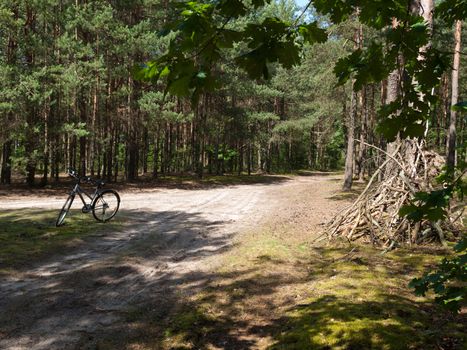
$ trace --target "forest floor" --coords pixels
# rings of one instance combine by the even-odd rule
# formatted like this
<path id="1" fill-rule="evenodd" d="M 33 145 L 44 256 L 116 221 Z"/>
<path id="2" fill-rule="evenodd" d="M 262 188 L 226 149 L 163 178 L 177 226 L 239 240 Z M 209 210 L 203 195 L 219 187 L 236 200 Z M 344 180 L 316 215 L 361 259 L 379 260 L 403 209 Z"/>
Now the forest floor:
<path id="1" fill-rule="evenodd" d="M 79 204 L 61 229 L 53 226 L 67 191 L 50 189 L 27 192 L 21 189 L 0 189 L 0 349 L 345 349 L 462 349 L 465 343 L 466 316 L 450 316 L 431 303 L 429 299 L 415 297 L 407 287 L 409 281 L 437 262 L 446 252 L 435 247 L 400 249 L 384 255 L 374 248 L 343 243 L 316 242 L 323 223 L 350 203 L 358 191 L 347 193 L 340 192 L 341 174 L 309 172 L 298 176 L 255 177 L 238 181 L 213 179 L 202 182 L 172 181 L 166 186 L 137 185 L 118 188 L 122 198 L 121 210 L 115 220 L 107 224 L 96 223 L 91 216 L 80 213 Z"/>

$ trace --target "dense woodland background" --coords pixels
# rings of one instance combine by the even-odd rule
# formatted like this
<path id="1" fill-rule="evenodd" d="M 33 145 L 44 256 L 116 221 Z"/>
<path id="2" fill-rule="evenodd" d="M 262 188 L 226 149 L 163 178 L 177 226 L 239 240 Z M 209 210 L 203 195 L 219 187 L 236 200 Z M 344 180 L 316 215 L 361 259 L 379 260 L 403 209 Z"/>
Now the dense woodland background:
<path id="1" fill-rule="evenodd" d="M 194 109 L 189 98 L 164 96 L 164 83 L 152 84 L 134 79 L 134 68 L 154 56 L 165 52 L 170 36 L 160 36 L 159 32 L 176 14 L 173 0 L 114 1 L 52 0 L 30 1 L 0 1 L 0 110 L 1 184 L 26 181 L 29 185 L 55 182 L 68 166 L 75 167 L 83 174 L 104 177 L 109 181 L 134 180 L 141 176 L 152 177 L 169 174 L 209 174 L 271 172 L 288 172 L 299 169 L 331 170 L 343 168 L 348 140 L 353 137 L 357 140 L 352 147 L 354 175 L 361 179 L 373 173 L 385 156 L 364 144 L 372 144 L 384 149 L 386 141 L 376 132 L 377 110 L 386 99 L 387 82 L 365 85 L 361 91 L 352 93 L 351 82 L 339 87 L 333 69 L 337 60 L 381 35 L 353 19 L 334 26 L 327 18 L 318 16 L 311 7 L 303 14 L 293 0 L 281 0 L 255 10 L 246 18 L 235 20 L 235 27 L 273 16 L 292 22 L 314 17 L 327 30 L 330 41 L 305 47 L 300 64 L 290 69 L 272 66 L 272 79 L 252 81 L 232 61 L 244 48 L 237 44 L 227 52 L 218 68 L 223 84 L 214 92 L 204 94 Z M 451 97 L 451 71 L 447 70 L 437 90 L 440 102 L 432 110 L 427 145 L 444 156 L 446 150 L 446 137 L 449 126 Z M 454 29 L 438 20 L 434 25 L 432 44 L 443 51 L 454 51 Z M 458 159 L 465 159 L 466 118 L 457 117 Z M 460 63 L 459 102 L 466 96 L 466 64 Z M 461 44 L 463 55 L 466 45 Z"/>

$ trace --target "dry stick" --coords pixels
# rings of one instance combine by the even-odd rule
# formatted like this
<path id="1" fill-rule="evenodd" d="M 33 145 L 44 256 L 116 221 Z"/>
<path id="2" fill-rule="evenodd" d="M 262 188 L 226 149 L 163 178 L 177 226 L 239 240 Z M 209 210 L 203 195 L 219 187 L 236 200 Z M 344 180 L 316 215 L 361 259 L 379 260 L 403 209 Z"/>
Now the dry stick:
<path id="1" fill-rule="evenodd" d="M 462 208 L 462 209 L 459 214 L 455 219 L 451 221 L 453 224 L 462 217 L 464 212 L 465 208 Z M 457 208 L 455 208 L 451 211 L 454 212 L 458 210 L 454 210 Z M 462 225 L 462 220 L 461 223 Z"/>
<path id="2" fill-rule="evenodd" d="M 440 220 L 439 220 L 435 222 L 432 222 L 432 225 L 436 230 L 438 234 L 440 241 L 445 248 L 447 246 L 447 244 L 444 237 L 444 233 L 440 225 Z"/>
<path id="3" fill-rule="evenodd" d="M 350 251 L 343 256 L 339 258 L 333 259 L 331 260 L 334 262 L 340 261 L 344 260 L 354 252 L 357 248 L 355 247 L 353 247 Z"/>
<path id="4" fill-rule="evenodd" d="M 427 160 L 422 149 L 422 145 L 423 141 L 421 141 L 420 146 L 417 141 L 416 143 L 419 150 L 419 155 L 420 153 L 423 159 L 424 165 L 424 181 L 426 182 L 428 178 L 428 169 Z"/>
<path id="5" fill-rule="evenodd" d="M 398 162 L 394 157 L 400 149 L 400 145 L 398 145 L 398 146 L 394 153 L 394 156 L 390 156 L 387 152 L 383 151 L 385 153 L 391 158 L 385 160 L 382 164 L 375 172 L 370 179 L 367 185 L 360 195 L 359 196 L 349 208 L 342 214 L 341 213 L 341 218 L 345 218 L 353 207 L 360 201 L 367 192 L 378 174 L 384 169 L 388 162 L 392 160 L 398 163 Z"/>
<path id="6" fill-rule="evenodd" d="M 380 171 L 385 168 L 386 164 L 392 160 L 398 161 L 394 159 L 394 156 L 391 156 L 378 168 L 370 179 L 367 185 L 361 194 L 347 210 L 337 218 L 337 222 L 335 222 L 328 227 L 332 230 L 327 237 L 331 237 L 335 235 L 346 221 L 352 222 L 352 220 L 355 220 L 355 216 L 357 216 L 355 225 L 353 225 L 350 231 L 346 236 L 351 238 L 360 220 L 362 207 L 359 204 L 364 195 L 367 193 L 373 182 Z M 394 152 L 395 155 L 399 150 L 400 144 Z M 351 215 L 350 212 L 357 207 L 357 209 Z"/>
<path id="7" fill-rule="evenodd" d="M 416 223 L 413 232 L 411 234 L 410 240 L 411 244 L 414 243 L 416 243 L 418 239 L 418 234 L 420 230 L 421 226 L 421 222 L 419 221 L 417 222 Z"/>
<path id="8" fill-rule="evenodd" d="M 383 153 L 392 159 L 399 167 L 405 171 L 405 169 L 404 167 L 395 157 L 397 154 L 399 150 L 401 145 L 399 144 L 397 149 L 392 156 L 391 154 L 390 154 L 384 150 L 379 147 L 376 146 L 365 142 L 360 140 L 355 140 L 355 141 L 365 145 L 373 148 Z"/>
<path id="9" fill-rule="evenodd" d="M 407 186 L 412 193 L 413 194 L 417 191 L 410 182 L 405 175 L 404 172 L 400 172 L 399 175 L 399 176 Z"/>
<path id="10" fill-rule="evenodd" d="M 347 239 L 350 240 L 352 239 L 353 234 L 355 230 L 358 226 L 360 221 L 361 215 L 361 210 L 359 210 L 359 212 L 354 224 L 351 230 L 347 236 Z"/>
<path id="11" fill-rule="evenodd" d="M 367 205 L 365 205 L 365 215 L 367 219 L 369 222 L 369 229 L 372 241 L 372 244 L 375 244 L 376 238 L 375 230 L 373 226 L 374 226 L 374 223 L 370 213 Z"/>
<path id="12" fill-rule="evenodd" d="M 394 192 L 400 192 L 405 194 L 409 192 L 408 191 L 402 188 L 397 188 L 392 186 L 388 186 L 387 188 Z"/>
<path id="13" fill-rule="evenodd" d="M 419 158 L 419 154 L 417 154 L 417 155 L 413 161 L 414 162 L 407 162 L 409 167 L 411 168 L 411 170 L 407 171 L 406 170 L 407 174 L 412 174 L 411 177 L 414 177 L 417 173 L 417 165 Z M 408 143 L 407 139 L 406 141 L 406 145 Z M 416 141 L 415 144 L 417 143 Z M 414 149 L 413 151 L 415 151 Z"/>

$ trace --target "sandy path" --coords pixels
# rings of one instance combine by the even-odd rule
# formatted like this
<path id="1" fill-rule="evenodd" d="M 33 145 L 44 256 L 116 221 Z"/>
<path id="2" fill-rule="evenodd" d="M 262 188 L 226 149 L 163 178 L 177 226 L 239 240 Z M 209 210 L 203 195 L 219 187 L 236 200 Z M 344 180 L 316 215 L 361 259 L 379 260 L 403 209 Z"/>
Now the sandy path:
<path id="1" fill-rule="evenodd" d="M 242 185 L 202 190 L 150 190 L 137 193 L 122 193 L 122 215 L 126 215 L 131 222 L 127 229 L 120 232 L 111 232 L 100 237 L 96 237 L 77 249 L 52 258 L 27 271 L 0 281 L 0 349 L 74 349 L 91 348 L 101 332 L 106 332 L 120 322 L 123 311 L 134 305 L 156 305 L 162 316 L 171 308 L 174 300 L 181 297 L 178 287 L 182 284 L 194 293 L 202 288 L 210 271 L 218 266 L 223 253 L 229 250 L 240 232 L 253 228 L 269 217 L 283 213 L 287 205 L 281 202 L 285 193 L 311 193 L 316 200 L 310 202 L 310 210 L 320 222 L 329 214 L 321 203 L 336 190 L 335 177 L 319 176 L 297 177 L 271 184 Z M 0 199 L 0 210 L 37 207 L 50 208 L 60 208 L 64 198 L 41 198 L 27 197 L 20 199 Z"/>

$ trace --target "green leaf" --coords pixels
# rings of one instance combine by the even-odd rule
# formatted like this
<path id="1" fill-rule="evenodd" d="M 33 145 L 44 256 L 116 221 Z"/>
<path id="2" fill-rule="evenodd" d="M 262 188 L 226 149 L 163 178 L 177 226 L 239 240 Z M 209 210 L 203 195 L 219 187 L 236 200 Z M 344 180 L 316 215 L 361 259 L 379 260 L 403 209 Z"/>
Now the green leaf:
<path id="1" fill-rule="evenodd" d="M 361 66 L 362 57 L 362 52 L 359 48 L 346 57 L 341 58 L 337 61 L 334 67 L 334 72 L 338 79 L 338 85 L 342 85 L 347 82 L 355 68 Z"/>
<path id="2" fill-rule="evenodd" d="M 165 77 L 169 75 L 170 74 L 170 70 L 169 66 L 165 66 L 160 73 L 159 77 L 160 76 L 161 77 Z"/>
<path id="3" fill-rule="evenodd" d="M 467 110 L 467 101 L 462 101 L 452 106 L 451 108 L 453 111 L 466 112 Z"/>
<path id="4" fill-rule="evenodd" d="M 467 250 L 467 237 L 465 237 L 455 245 L 454 250 L 459 253 Z"/>
<path id="5" fill-rule="evenodd" d="M 247 13 L 247 9 L 242 0 L 220 0 L 217 6 L 221 15 L 228 18 L 231 17 L 236 18 L 242 16 L 243 16 Z"/>
<path id="6" fill-rule="evenodd" d="M 291 40 L 287 42 L 279 43 L 274 48 L 274 53 L 277 58 L 277 61 L 285 68 L 291 68 L 300 62 L 299 49 Z M 273 55 L 272 59 L 276 58 Z"/>
<path id="7" fill-rule="evenodd" d="M 218 36 L 217 45 L 221 48 L 232 48 L 234 43 L 237 42 L 241 41 L 243 38 L 243 33 L 236 31 L 228 29 L 224 29 L 219 32 Z"/>
<path id="8" fill-rule="evenodd" d="M 413 24 L 410 26 L 412 30 L 414 30 L 416 32 L 422 33 L 426 31 L 427 28 L 425 22 L 423 21 L 419 21 L 421 22 L 415 22 L 417 23 Z"/>
<path id="9" fill-rule="evenodd" d="M 398 214 L 400 215 L 398 216 L 404 217 L 410 215 L 418 210 L 418 207 L 414 205 L 405 205 L 400 208 Z"/>
<path id="10" fill-rule="evenodd" d="M 425 126 L 421 124 L 417 123 L 413 123 L 413 124 L 406 125 L 401 136 L 404 137 L 410 137 L 414 138 L 423 137 L 425 130 Z"/>
<path id="11" fill-rule="evenodd" d="M 425 213 L 423 213 L 425 217 L 429 220 L 433 222 L 443 219 L 446 215 L 446 211 L 441 207 L 433 207 L 435 208 L 426 209 Z"/>
<path id="12" fill-rule="evenodd" d="M 146 74 L 146 66 L 138 64 L 136 65 L 134 65 L 131 71 L 132 73 L 133 78 L 137 80 L 143 80 Z"/>
<path id="13" fill-rule="evenodd" d="M 186 75 L 172 81 L 168 83 L 167 87 L 167 91 L 174 95 L 179 96 L 189 96 L 190 94 L 190 89 L 189 87 L 192 77 L 188 75 Z"/>
<path id="14" fill-rule="evenodd" d="M 299 27 L 299 32 L 307 43 L 311 44 L 318 43 L 322 43 L 326 41 L 327 39 L 327 34 L 325 30 L 321 28 L 319 28 L 316 22 L 312 22 L 312 23 L 301 25 Z"/>
<path id="15" fill-rule="evenodd" d="M 448 25 L 453 25 L 454 21 L 458 20 L 462 20 L 467 18 L 467 1 L 451 0 L 445 0 L 439 2 L 435 8 L 434 13 L 436 17 L 444 19 Z"/>
<path id="16" fill-rule="evenodd" d="M 335 23 L 340 23 L 348 18 L 352 14 L 355 12 L 354 7 L 350 5 L 350 2 L 343 0 L 317 0 L 313 1 L 314 7 L 321 13 L 330 15 L 331 20 Z"/>
<path id="17" fill-rule="evenodd" d="M 409 287 L 414 289 L 414 292 L 415 294 L 423 297 L 428 290 L 428 285 L 425 279 L 418 278 L 414 278 L 414 280 L 413 278 L 409 284 Z"/>
<path id="18" fill-rule="evenodd" d="M 377 126 L 376 131 L 381 134 L 386 138 L 388 142 L 394 141 L 399 133 L 401 127 L 401 123 L 400 118 L 396 117 L 386 117 L 382 116 L 382 119 Z M 392 106 L 396 106 L 395 104 L 393 105 L 387 105 L 381 108 L 380 114 L 386 114 L 390 110 Z"/>
<path id="19" fill-rule="evenodd" d="M 270 3 L 271 0 L 252 0 L 252 4 L 254 8 L 258 8 L 263 6 L 267 3 Z"/>
<path id="20" fill-rule="evenodd" d="M 269 71 L 267 65 L 267 55 L 263 47 L 259 47 L 259 48 L 236 58 L 236 63 L 247 72 L 250 78 L 254 79 L 258 79 L 262 78 L 267 79 L 269 78 Z"/>

